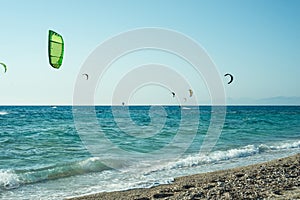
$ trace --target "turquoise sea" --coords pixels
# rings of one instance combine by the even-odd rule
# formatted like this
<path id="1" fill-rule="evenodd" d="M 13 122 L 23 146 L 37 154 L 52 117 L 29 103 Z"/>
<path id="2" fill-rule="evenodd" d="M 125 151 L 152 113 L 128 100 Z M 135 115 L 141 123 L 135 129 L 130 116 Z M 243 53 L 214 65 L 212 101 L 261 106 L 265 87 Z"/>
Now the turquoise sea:
<path id="1" fill-rule="evenodd" d="M 70 106 L 0 106 L 0 199 L 59 199 L 104 191 L 124 190 L 131 188 L 150 187 L 156 185 L 172 182 L 175 177 L 203 172 L 212 171 L 251 164 L 300 153 L 300 106 L 226 106 L 226 117 L 219 137 L 210 152 L 205 154 L 199 153 L 210 124 L 213 112 L 211 106 L 190 107 L 168 106 L 121 106 L 117 107 L 103 106 L 98 106 L 94 108 L 98 129 L 89 129 L 90 118 L 78 127 L 74 120 L 74 107 Z M 187 141 L 177 143 L 172 146 L 176 154 L 173 159 L 165 163 L 165 159 L 147 159 L 151 153 L 162 149 L 172 143 L 179 131 L 188 137 L 195 132 L 186 149 L 179 154 L 176 148 L 185 145 Z M 82 131 L 85 127 L 97 138 L 97 130 L 101 130 L 105 135 L 95 142 L 87 141 Z M 126 153 L 134 153 L 144 156 L 145 160 L 126 159 Z M 122 149 L 124 160 L 119 158 L 117 149 Z M 89 148 L 90 144 L 96 147 L 97 152 L 91 152 Z M 194 127 L 195 118 L 199 124 Z M 168 158 L 169 152 L 163 155 Z M 107 141 L 111 143 L 111 147 L 107 145 Z"/>

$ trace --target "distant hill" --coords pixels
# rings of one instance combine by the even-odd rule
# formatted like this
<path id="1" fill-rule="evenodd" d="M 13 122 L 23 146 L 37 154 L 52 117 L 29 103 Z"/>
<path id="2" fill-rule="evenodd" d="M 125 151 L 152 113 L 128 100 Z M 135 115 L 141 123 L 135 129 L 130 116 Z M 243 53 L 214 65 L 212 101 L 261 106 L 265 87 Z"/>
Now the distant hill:
<path id="1" fill-rule="evenodd" d="M 282 96 L 278 96 L 276 97 L 266 98 L 257 100 L 255 101 L 259 104 L 264 104 L 281 105 L 300 105 L 300 97 L 288 97 Z"/>
<path id="2" fill-rule="evenodd" d="M 260 99 L 244 98 L 235 99 L 233 98 L 228 98 L 227 100 L 227 104 L 231 105 L 235 105 L 235 104 L 239 105 L 243 104 L 244 105 L 300 105 L 300 97 L 295 96 L 291 97 L 281 96 L 278 96 L 274 97 Z"/>

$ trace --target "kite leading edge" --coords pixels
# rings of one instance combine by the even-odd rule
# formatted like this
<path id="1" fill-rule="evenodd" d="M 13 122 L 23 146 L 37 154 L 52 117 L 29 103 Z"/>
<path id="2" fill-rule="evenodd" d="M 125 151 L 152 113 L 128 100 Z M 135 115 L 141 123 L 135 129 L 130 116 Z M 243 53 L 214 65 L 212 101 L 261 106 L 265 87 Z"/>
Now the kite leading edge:
<path id="1" fill-rule="evenodd" d="M 0 63 L 4 68 L 6 74 L 7 68 L 7 67 L 4 63 L 0 62 Z"/>

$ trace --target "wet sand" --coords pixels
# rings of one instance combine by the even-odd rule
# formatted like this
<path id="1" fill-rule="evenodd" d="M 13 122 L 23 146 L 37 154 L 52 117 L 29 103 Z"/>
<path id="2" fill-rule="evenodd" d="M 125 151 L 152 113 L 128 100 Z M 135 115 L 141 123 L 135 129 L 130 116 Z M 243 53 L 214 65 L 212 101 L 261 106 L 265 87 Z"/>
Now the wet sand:
<path id="1" fill-rule="evenodd" d="M 300 199 L 300 154 L 289 157 L 275 160 L 264 163 L 231 169 L 187 176 L 176 178 L 172 184 L 162 185 L 150 188 L 134 189 L 124 191 L 110 192 L 106 192 L 78 197 L 70 199 L 74 200 L 94 200 L 98 199 L 109 200 L 148 200 L 152 199 L 157 200 L 165 199 L 184 200 L 191 199 L 195 200 L 200 199 Z"/>

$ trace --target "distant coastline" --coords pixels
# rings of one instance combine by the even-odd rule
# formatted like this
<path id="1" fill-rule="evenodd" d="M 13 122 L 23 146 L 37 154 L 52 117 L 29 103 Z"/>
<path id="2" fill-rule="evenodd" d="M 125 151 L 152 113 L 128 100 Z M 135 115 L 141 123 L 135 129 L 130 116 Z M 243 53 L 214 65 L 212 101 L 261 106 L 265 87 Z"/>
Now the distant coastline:
<path id="1" fill-rule="evenodd" d="M 285 96 L 278 96 L 274 97 L 264 98 L 259 99 L 245 98 L 227 98 L 227 104 L 230 105 L 296 105 L 294 106 L 300 105 L 300 97 L 296 96 L 289 97 Z"/>

